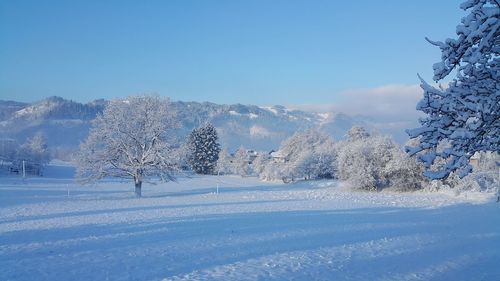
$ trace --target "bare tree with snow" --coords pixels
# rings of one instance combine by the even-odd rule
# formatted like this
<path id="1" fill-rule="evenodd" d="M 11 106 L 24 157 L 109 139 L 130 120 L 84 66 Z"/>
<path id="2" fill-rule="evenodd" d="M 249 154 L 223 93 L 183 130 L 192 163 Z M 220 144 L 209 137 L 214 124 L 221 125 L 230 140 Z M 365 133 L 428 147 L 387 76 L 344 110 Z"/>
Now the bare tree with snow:
<path id="1" fill-rule="evenodd" d="M 442 61 L 434 64 L 434 81 L 439 82 L 449 75 L 452 71 L 456 70 L 456 78 L 445 88 L 438 89 L 428 84 L 421 78 L 421 86 L 424 91 L 424 98 L 417 104 L 417 109 L 426 113 L 427 117 L 420 120 L 422 127 L 407 131 L 411 138 L 420 138 L 420 145 L 413 147 L 407 147 L 407 151 L 412 155 L 418 154 L 420 160 L 424 163 L 427 170 L 424 175 L 433 179 L 440 179 L 447 178 L 451 172 L 457 171 L 460 178 L 465 176 L 473 170 L 469 162 L 470 158 L 474 153 L 484 151 L 500 151 L 500 19 L 500 9 L 498 0 L 470 0 L 464 2 L 460 7 L 470 13 L 462 19 L 456 30 L 458 38 L 454 39 L 447 39 L 443 42 L 427 40 L 432 44 L 441 48 Z M 438 146 L 445 140 L 451 145 L 446 149 L 438 150 Z M 447 160 L 441 165 L 436 168 L 435 161 L 440 158 Z"/>
<path id="2" fill-rule="evenodd" d="M 175 179 L 173 172 L 177 169 L 172 151 L 172 147 L 168 139 L 168 130 L 176 127 L 175 113 L 171 110 L 169 100 L 154 96 L 136 96 L 123 99 L 117 99 L 110 102 L 103 111 L 93 122 L 93 126 L 86 141 L 80 146 L 80 150 L 76 158 L 77 166 L 77 177 L 83 182 L 92 182 L 105 177 L 115 177 L 133 179 L 135 186 L 135 193 L 137 197 L 141 197 L 141 191 L 142 183 L 149 177 L 158 177 L 162 180 L 166 181 Z"/>

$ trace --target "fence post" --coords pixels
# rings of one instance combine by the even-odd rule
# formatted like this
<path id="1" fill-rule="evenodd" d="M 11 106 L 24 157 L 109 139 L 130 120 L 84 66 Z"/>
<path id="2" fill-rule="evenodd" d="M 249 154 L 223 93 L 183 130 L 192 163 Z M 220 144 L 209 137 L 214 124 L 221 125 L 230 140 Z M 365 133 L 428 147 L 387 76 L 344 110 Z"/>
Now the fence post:
<path id="1" fill-rule="evenodd" d="M 219 194 L 219 187 L 220 175 L 220 171 L 218 171 L 217 176 L 217 183 L 216 190 L 216 194 Z"/>
<path id="2" fill-rule="evenodd" d="M 500 162 L 497 162 L 498 170 L 498 175 L 497 190 L 497 203 L 500 202 Z"/>

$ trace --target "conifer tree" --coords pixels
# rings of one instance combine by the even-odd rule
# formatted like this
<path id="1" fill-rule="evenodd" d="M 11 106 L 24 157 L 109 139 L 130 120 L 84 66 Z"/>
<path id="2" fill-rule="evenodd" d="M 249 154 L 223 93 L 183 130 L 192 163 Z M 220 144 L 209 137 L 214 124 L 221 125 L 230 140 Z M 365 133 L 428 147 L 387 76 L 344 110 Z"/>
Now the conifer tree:
<path id="1" fill-rule="evenodd" d="M 199 174 L 214 174 L 217 167 L 217 161 L 219 157 L 220 148 L 217 132 L 214 126 L 208 123 L 207 123 L 201 127 L 194 129 L 188 137 L 188 145 L 189 155 L 188 161 L 193 171 Z"/>

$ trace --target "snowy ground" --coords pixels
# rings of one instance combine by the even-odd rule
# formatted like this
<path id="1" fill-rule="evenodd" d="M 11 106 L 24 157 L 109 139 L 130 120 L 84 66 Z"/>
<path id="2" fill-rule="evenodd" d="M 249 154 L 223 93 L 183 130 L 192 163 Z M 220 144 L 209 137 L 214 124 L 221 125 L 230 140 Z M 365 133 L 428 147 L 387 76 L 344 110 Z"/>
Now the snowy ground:
<path id="1" fill-rule="evenodd" d="M 109 181 L 93 186 L 79 186 L 73 182 L 71 167 L 52 166 L 43 178 L 32 178 L 22 181 L 17 178 L 0 178 L 0 280 L 493 280 L 500 280 L 500 207 L 489 194 L 418 193 L 406 194 L 347 192 L 341 185 L 331 181 L 307 182 L 288 185 L 261 182 L 253 178 L 225 177 L 205 177 L 183 178 L 177 183 L 143 186 L 143 199 L 133 199 L 133 184 Z M 215 195 L 217 181 L 221 192 Z"/>

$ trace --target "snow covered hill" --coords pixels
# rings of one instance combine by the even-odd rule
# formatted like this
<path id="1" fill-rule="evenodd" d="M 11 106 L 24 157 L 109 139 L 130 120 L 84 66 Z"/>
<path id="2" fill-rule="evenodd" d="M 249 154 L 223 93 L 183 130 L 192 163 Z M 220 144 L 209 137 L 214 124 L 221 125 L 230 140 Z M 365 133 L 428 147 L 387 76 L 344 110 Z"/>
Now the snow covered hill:
<path id="1" fill-rule="evenodd" d="M 45 178 L 4 178 L 0 183 L 0 280 L 269 280 L 500 280 L 500 207 L 485 193 L 427 193 L 351 192 L 335 181 L 301 182 L 287 185 L 231 176 L 220 177 L 210 176 L 182 178 L 176 183 L 145 185 L 142 199 L 134 199 L 133 184 L 110 180 L 91 186 L 76 185 L 71 175 L 72 166 L 49 166 Z M 218 184 L 220 193 L 215 193 Z"/>
<path id="2" fill-rule="evenodd" d="M 222 105 L 211 103 L 186 102 L 179 101 L 172 103 L 181 121 L 181 127 L 176 133 L 179 138 L 183 138 L 194 128 L 207 121 L 212 122 L 217 129 L 223 146 L 227 146 L 232 152 L 242 145 L 255 150 L 267 150 L 276 149 L 282 141 L 297 131 L 301 131 L 313 128 L 317 128 L 339 139 L 343 138 L 347 130 L 356 124 L 363 125 L 363 120 L 357 119 L 341 113 L 315 113 L 288 109 L 282 106 L 261 107 L 253 105 Z M 106 104 L 106 100 L 99 100 L 86 104 L 82 104 L 57 97 L 52 97 L 32 104 L 0 101 L 0 137 L 14 138 L 22 142 L 28 137 L 39 131 L 43 132 L 48 139 L 49 147 L 76 147 L 87 136 L 91 123 L 97 113 L 101 112 Z"/>
<path id="3" fill-rule="evenodd" d="M 23 143 L 27 137 L 31 137 L 38 132 L 42 132 L 47 139 L 49 144 L 52 148 L 59 147 L 77 147 L 82 140 L 88 135 L 88 131 L 90 127 L 90 122 L 94 119 L 98 112 L 102 111 L 106 103 L 104 100 L 98 100 L 87 104 L 83 104 L 57 97 L 49 97 L 47 99 L 31 104 L 8 101 L 0 101 L 0 138 L 13 138 Z"/>

